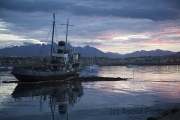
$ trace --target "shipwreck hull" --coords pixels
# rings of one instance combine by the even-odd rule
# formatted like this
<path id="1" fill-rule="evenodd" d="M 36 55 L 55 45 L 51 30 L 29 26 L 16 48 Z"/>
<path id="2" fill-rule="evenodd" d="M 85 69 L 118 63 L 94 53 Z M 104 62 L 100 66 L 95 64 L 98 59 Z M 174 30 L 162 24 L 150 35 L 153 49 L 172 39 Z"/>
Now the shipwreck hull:
<path id="1" fill-rule="evenodd" d="M 60 80 L 65 80 L 74 76 L 78 76 L 78 74 L 76 73 L 71 73 L 62 75 L 50 76 L 38 76 L 26 75 L 14 74 L 12 73 L 16 78 L 17 79 L 22 82 L 32 82 L 45 81 Z"/>

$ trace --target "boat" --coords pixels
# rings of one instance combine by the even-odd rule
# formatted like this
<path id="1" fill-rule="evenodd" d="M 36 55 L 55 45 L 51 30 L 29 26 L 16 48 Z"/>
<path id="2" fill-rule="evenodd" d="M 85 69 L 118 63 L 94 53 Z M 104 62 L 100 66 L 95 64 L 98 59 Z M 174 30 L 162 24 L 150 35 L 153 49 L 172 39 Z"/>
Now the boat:
<path id="1" fill-rule="evenodd" d="M 96 55 L 93 61 L 93 57 L 92 60 L 89 64 L 89 65 L 85 67 L 85 70 L 88 71 L 97 71 L 99 67 L 99 65 L 97 65 L 95 61 L 96 61 Z"/>
<path id="2" fill-rule="evenodd" d="M 0 66 L 0 71 L 8 71 L 8 68 L 5 66 Z"/>
<path id="3" fill-rule="evenodd" d="M 127 64 L 126 67 L 129 68 L 138 68 L 138 65 L 135 64 L 135 57 L 134 55 L 132 64 Z M 133 52 L 133 54 L 134 54 L 134 53 Z"/>
<path id="4" fill-rule="evenodd" d="M 13 67 L 12 66 L 11 64 L 7 64 L 5 60 L 2 58 L 0 58 L 0 72 L 3 71 L 11 71 Z"/>
<path id="5" fill-rule="evenodd" d="M 0 71 L 11 71 L 13 67 L 9 66 L 0 66 Z"/>
<path id="6" fill-rule="evenodd" d="M 53 22 L 52 37 L 51 46 L 50 55 L 48 59 L 42 59 L 41 62 L 39 62 L 33 65 L 14 66 L 11 73 L 20 81 L 25 82 L 47 81 L 56 80 L 64 80 L 69 78 L 73 76 L 77 76 L 79 75 L 82 68 L 82 64 L 79 53 L 75 53 L 75 51 L 71 49 L 67 49 L 67 43 L 68 25 L 69 25 L 67 21 L 66 43 L 65 41 L 59 41 L 58 44 L 58 48 L 57 52 L 53 51 L 53 45 L 55 22 L 55 14 L 53 14 L 53 18 L 54 18 Z"/>
<path id="7" fill-rule="evenodd" d="M 133 64 L 129 64 L 128 63 L 127 68 L 137 68 L 138 66 Z"/>
<path id="8" fill-rule="evenodd" d="M 97 71 L 99 67 L 99 65 L 97 65 L 93 64 L 93 65 L 86 66 L 85 70 L 88 71 Z"/>

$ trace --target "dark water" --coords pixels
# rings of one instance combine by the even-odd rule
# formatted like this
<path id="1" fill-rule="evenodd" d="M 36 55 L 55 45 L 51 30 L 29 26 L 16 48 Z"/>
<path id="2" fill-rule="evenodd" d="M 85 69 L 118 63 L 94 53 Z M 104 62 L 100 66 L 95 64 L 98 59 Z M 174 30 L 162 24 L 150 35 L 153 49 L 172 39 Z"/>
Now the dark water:
<path id="1" fill-rule="evenodd" d="M 93 71 L 89 73 L 85 71 L 80 74 L 84 76 L 93 75 L 107 77 L 111 77 L 134 78 L 127 81 L 95 82 L 80 82 L 68 84 L 56 83 L 52 83 L 34 84 L 26 85 L 11 83 L 7 84 L 1 82 L 7 80 L 16 80 L 11 74 L 10 72 L 0 72 L 0 120 L 46 120 L 115 120 L 146 120 L 147 117 L 152 116 L 159 116 L 163 113 L 174 107 L 180 106 L 180 66 L 141 66 L 136 69 L 117 66 L 104 66 L 99 68 L 99 71 Z"/>

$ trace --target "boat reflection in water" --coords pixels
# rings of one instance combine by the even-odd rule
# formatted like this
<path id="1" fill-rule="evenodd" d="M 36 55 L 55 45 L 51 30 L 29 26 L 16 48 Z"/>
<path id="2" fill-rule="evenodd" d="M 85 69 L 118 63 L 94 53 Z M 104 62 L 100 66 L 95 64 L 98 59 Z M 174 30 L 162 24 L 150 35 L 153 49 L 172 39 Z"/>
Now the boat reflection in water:
<path id="1" fill-rule="evenodd" d="M 12 97 L 16 99 L 29 98 L 34 99 L 32 98 L 37 98 L 41 99 L 37 101 L 41 101 L 39 103 L 39 109 L 41 112 L 43 105 L 42 103 L 47 100 L 49 105 L 44 106 L 46 107 L 47 106 L 50 108 L 46 108 L 44 109 L 48 109 L 49 113 L 51 112 L 52 116 L 52 119 L 54 120 L 55 112 L 60 114 L 63 115 L 67 114 L 67 120 L 68 118 L 68 106 L 73 106 L 77 101 L 83 94 L 83 88 L 80 82 L 72 83 L 62 83 L 55 82 L 53 83 L 32 84 L 18 84 L 14 90 L 12 94 Z"/>

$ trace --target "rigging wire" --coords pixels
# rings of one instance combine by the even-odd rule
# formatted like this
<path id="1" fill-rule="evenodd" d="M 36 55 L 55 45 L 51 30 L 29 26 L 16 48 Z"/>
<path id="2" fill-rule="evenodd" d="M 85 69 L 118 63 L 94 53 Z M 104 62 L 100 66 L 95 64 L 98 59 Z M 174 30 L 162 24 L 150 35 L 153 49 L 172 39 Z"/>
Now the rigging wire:
<path id="1" fill-rule="evenodd" d="M 47 41 L 47 40 L 52 29 L 53 24 L 52 23 L 51 29 L 50 29 L 45 41 Z M 40 54 L 40 56 L 44 55 L 42 54 L 43 46 L 41 46 L 40 50 L 39 48 Z"/>
<path id="2" fill-rule="evenodd" d="M 47 38 L 48 38 L 53 26 L 53 23 L 52 25 L 47 37 L 46 36 L 46 40 L 47 42 Z"/>

